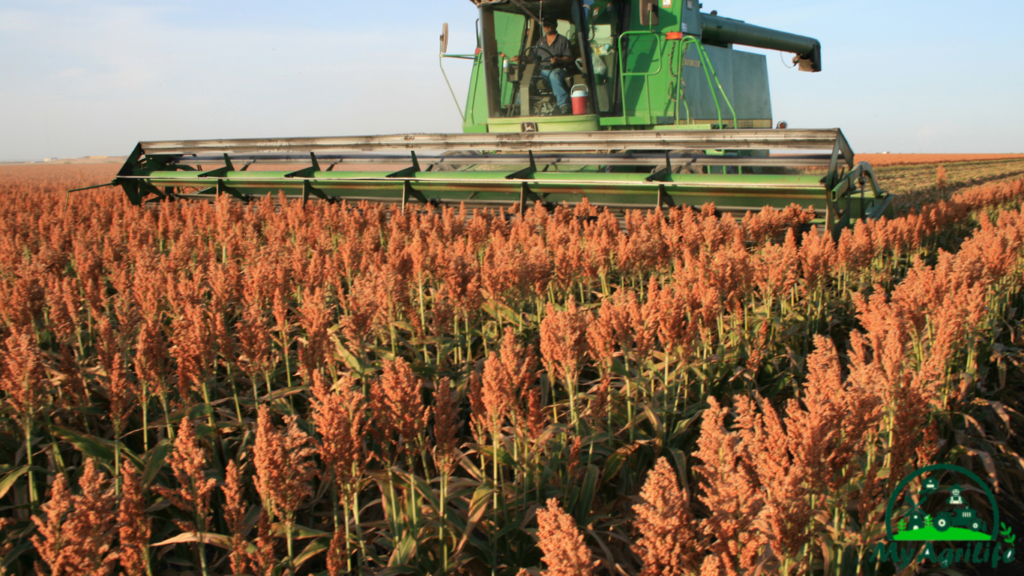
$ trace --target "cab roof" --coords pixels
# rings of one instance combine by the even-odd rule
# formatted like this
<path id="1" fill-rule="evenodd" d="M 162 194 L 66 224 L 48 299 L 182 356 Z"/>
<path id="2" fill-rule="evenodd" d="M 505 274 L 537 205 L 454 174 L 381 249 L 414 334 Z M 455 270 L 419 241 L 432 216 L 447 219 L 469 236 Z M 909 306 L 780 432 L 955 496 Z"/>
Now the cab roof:
<path id="1" fill-rule="evenodd" d="M 483 7 L 491 7 L 496 10 L 526 15 L 523 8 L 538 18 L 553 17 L 564 20 L 571 20 L 571 6 L 576 0 L 546 0 L 542 1 L 530 0 L 470 0 L 473 4 Z"/>

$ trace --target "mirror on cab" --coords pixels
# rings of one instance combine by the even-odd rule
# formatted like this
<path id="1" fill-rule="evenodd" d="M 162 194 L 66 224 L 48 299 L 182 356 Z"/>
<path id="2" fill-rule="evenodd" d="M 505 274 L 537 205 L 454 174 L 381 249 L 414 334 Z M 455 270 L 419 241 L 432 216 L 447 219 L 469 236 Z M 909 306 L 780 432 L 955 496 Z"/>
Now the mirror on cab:
<path id="1" fill-rule="evenodd" d="M 654 26 L 658 25 L 658 4 L 656 0 L 640 0 L 640 24 L 643 26 Z"/>
<path id="2" fill-rule="evenodd" d="M 448 41 L 449 38 L 448 23 L 444 23 L 442 28 L 442 32 L 440 38 L 440 53 L 443 54 L 447 53 Z"/>

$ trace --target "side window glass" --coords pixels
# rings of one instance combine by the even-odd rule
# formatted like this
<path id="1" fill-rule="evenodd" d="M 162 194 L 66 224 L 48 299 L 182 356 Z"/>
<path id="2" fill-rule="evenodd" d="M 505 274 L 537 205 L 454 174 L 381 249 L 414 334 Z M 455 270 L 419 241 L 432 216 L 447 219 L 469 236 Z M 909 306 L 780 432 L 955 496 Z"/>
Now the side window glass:
<path id="1" fill-rule="evenodd" d="M 514 77 L 509 68 L 513 63 L 513 59 L 519 55 L 522 49 L 523 36 L 527 21 L 525 16 L 517 14 L 502 12 L 495 12 L 495 31 L 498 52 L 502 55 L 500 63 L 501 71 L 499 75 L 501 100 L 502 107 L 507 108 L 513 105 L 515 88 Z"/>
<path id="2" fill-rule="evenodd" d="M 593 64 L 595 84 L 597 95 L 596 102 L 598 109 L 601 113 L 610 112 L 613 98 L 614 81 L 611 76 L 614 69 L 615 48 L 612 33 L 612 26 L 608 24 L 594 24 L 593 37 L 590 43 Z"/>

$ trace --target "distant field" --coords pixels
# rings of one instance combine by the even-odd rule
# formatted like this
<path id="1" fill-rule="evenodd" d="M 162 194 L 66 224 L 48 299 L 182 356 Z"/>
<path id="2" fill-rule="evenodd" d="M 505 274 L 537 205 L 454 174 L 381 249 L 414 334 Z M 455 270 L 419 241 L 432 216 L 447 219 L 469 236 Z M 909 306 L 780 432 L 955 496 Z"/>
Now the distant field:
<path id="1" fill-rule="evenodd" d="M 930 164 L 992 160 L 1018 159 L 1024 158 L 1024 154 L 856 154 L 857 161 L 866 161 L 876 167 L 881 166 L 907 165 L 918 164 Z"/>
<path id="2" fill-rule="evenodd" d="M 121 163 L 92 163 L 90 164 L 14 164 L 0 165 L 0 188 L 5 189 L 15 185 L 23 190 L 27 188 L 34 191 L 60 190 L 65 185 L 65 189 L 106 182 L 112 180 L 121 166 Z"/>
<path id="3" fill-rule="evenodd" d="M 898 214 L 903 214 L 912 209 L 920 210 L 922 206 L 935 201 L 949 199 L 952 195 L 975 186 L 991 182 L 1015 179 L 1024 175 L 1024 157 L 1016 156 L 1003 159 L 986 159 L 949 161 L 915 164 L 877 164 L 871 161 L 882 188 L 896 195 L 894 202 Z M 941 183 L 939 180 L 939 165 L 943 168 L 945 174 Z M 949 158 L 964 158 L 969 155 L 945 155 Z M 869 155 L 858 155 L 857 160 L 865 160 Z M 877 155 L 883 159 L 887 156 Z"/>

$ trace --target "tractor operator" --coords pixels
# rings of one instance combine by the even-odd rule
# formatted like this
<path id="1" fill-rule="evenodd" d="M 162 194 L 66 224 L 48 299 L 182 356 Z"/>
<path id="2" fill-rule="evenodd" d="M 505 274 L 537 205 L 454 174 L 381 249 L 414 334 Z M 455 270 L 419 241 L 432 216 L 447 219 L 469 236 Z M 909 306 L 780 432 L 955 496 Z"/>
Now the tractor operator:
<path id="1" fill-rule="evenodd" d="M 574 59 L 572 49 L 568 40 L 557 32 L 557 19 L 548 17 L 543 20 L 544 35 L 538 40 L 535 51 L 536 56 L 540 63 L 540 74 L 549 84 L 556 99 L 559 110 L 562 115 L 569 115 L 571 111 L 566 83 L 567 67 L 571 65 Z"/>

